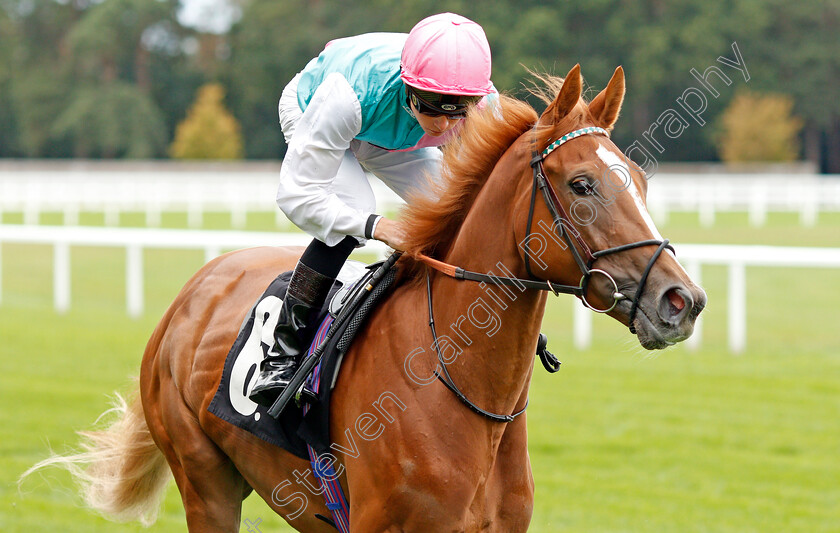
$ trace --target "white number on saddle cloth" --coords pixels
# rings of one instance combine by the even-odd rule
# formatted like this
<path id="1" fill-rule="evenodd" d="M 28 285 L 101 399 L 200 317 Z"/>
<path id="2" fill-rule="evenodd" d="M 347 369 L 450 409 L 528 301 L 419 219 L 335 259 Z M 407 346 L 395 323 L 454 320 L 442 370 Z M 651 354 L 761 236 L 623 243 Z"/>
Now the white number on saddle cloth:
<path id="1" fill-rule="evenodd" d="M 273 351 L 274 343 L 274 333 L 282 304 L 282 300 L 275 296 L 267 296 L 256 305 L 254 322 L 247 340 L 244 344 L 233 366 L 228 390 L 231 404 L 236 411 L 244 416 L 254 415 L 258 421 L 260 413 L 255 413 L 258 405 L 247 397 L 258 374 L 260 364 L 266 354 Z"/>
<path id="2" fill-rule="evenodd" d="M 257 404 L 248 398 L 259 371 L 259 366 L 266 354 L 279 355 L 273 349 L 275 345 L 274 333 L 282 306 L 282 299 L 271 295 L 264 298 L 256 305 L 254 322 L 248 337 L 233 365 L 228 390 L 231 404 L 236 411 L 243 416 L 253 416 L 259 421 L 260 413 L 256 412 Z M 331 310 L 336 313 L 343 303 L 343 297 L 355 281 L 366 272 L 365 265 L 356 261 L 346 261 L 337 277 L 344 287 L 332 299 Z"/>

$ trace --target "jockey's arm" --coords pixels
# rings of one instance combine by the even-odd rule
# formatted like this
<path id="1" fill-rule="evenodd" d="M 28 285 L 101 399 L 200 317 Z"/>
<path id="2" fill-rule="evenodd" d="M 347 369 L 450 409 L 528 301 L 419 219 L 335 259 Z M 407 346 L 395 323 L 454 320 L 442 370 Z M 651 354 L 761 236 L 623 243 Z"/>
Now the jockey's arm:
<path id="1" fill-rule="evenodd" d="M 347 81 L 338 73 L 327 77 L 315 92 L 309 104 L 303 113 L 290 140 L 280 173 L 280 183 L 277 194 L 277 204 L 294 224 L 332 247 L 342 239 L 337 234 L 348 235 L 364 239 L 365 226 L 371 213 L 365 213 L 348 205 L 331 191 L 331 184 L 337 174 L 343 157 L 351 142 L 360 133 L 362 124 L 361 107 L 357 97 Z"/>

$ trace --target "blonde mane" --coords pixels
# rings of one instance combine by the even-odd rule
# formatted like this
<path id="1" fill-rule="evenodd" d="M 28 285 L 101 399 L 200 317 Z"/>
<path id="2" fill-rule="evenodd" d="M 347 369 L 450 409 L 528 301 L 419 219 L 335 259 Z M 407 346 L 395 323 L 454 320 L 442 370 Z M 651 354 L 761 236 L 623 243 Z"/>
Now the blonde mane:
<path id="1" fill-rule="evenodd" d="M 500 158 L 513 143 L 536 122 L 538 115 L 531 106 L 526 103 L 501 94 L 497 106 L 491 105 L 471 110 L 459 135 L 445 147 L 439 182 L 431 184 L 431 193 L 414 197 L 403 212 L 403 225 L 409 236 L 407 250 L 409 256 L 421 253 L 434 257 L 442 257 L 449 248 L 470 207 Z"/>
<path id="2" fill-rule="evenodd" d="M 516 140 L 537 123 L 539 115 L 528 103 L 500 94 L 498 104 L 471 110 L 462 130 L 456 138 L 445 147 L 440 180 L 430 184 L 431 193 L 417 195 L 409 201 L 402 214 L 402 222 L 408 237 L 406 256 L 413 257 L 420 253 L 440 259 L 446 254 L 476 197 L 501 157 Z M 538 146 L 541 150 L 561 132 L 571 131 L 593 121 L 585 100 L 581 98 L 572 111 L 556 124 L 543 124 L 535 131 Z M 563 78 L 530 72 L 537 79 L 528 89 L 531 94 L 548 105 L 554 101 L 563 84 Z"/>

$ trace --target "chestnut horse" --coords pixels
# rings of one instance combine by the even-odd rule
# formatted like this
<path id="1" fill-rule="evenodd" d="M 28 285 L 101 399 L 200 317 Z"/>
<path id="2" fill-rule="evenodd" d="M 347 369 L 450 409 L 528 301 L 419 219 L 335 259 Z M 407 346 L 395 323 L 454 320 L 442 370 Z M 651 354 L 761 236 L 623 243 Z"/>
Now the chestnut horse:
<path id="1" fill-rule="evenodd" d="M 412 201 L 403 218 L 411 245 L 397 264 L 400 274 L 391 291 L 368 319 L 346 356 L 332 396 L 333 465 L 349 500 L 351 531 L 526 531 L 531 518 L 534 486 L 528 455 L 525 415 L 506 423 L 479 416 L 434 378 L 439 356 L 428 325 L 431 306 L 437 326 L 437 342 L 452 381 L 472 403 L 495 414 L 514 414 L 526 406 L 547 292 L 454 279 L 428 267 L 418 259 L 425 255 L 470 270 L 578 286 L 582 268 L 559 235 L 557 220 L 540 197 L 533 203 L 532 156 L 563 136 L 586 127 L 612 129 L 624 99 L 624 70 L 617 68 L 606 89 L 588 103 L 581 98 L 581 75 L 578 65 L 563 79 L 546 77 L 542 95 L 549 105 L 541 117 L 526 103 L 501 95 L 498 105 L 472 112 L 459 139 L 447 148 L 438 193 Z M 310 464 L 212 415 L 207 408 L 218 386 L 225 358 L 249 309 L 275 276 L 294 267 L 300 250 L 261 248 L 232 252 L 209 262 L 186 284 L 153 333 L 143 356 L 137 400 L 122 406 L 120 418 L 109 430 L 88 433 L 88 452 L 66 460 L 89 463 L 77 471 L 86 479 L 88 504 L 114 517 L 153 520 L 171 470 L 183 499 L 189 532 L 239 532 L 241 501 L 253 490 L 300 532 L 336 531 L 316 515 L 330 516 L 310 472 Z M 604 132 L 580 135 L 545 156 L 542 169 L 562 210 L 577 221 L 566 230 L 579 236 L 571 248 L 603 250 L 629 243 L 643 243 L 599 258 L 593 267 L 606 274 L 592 276 L 585 297 L 593 307 L 609 309 L 610 316 L 632 328 L 644 348 L 662 348 L 688 338 L 706 298 L 669 250 L 652 246 L 662 241 L 644 206 L 647 180 L 639 167 L 630 163 Z M 637 296 L 621 300 L 616 292 Z"/>

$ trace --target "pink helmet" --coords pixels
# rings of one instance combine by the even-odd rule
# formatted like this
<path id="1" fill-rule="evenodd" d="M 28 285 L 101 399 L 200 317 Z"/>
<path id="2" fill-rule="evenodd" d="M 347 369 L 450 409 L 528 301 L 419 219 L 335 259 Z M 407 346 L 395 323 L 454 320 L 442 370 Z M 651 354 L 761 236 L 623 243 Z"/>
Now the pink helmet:
<path id="1" fill-rule="evenodd" d="M 425 18 L 415 25 L 409 34 L 403 49 L 401 59 L 401 78 L 406 84 L 419 89 L 444 94 L 471 95 L 486 95 L 494 91 L 490 80 L 491 68 L 491 54 L 489 45 L 484 32 L 480 25 L 462 16 L 450 13 L 443 13 Z"/>

